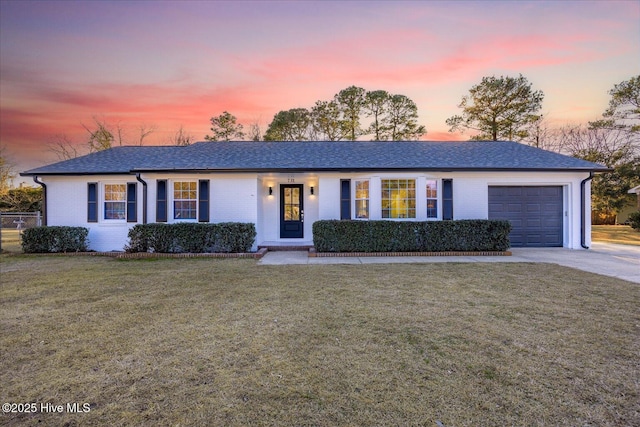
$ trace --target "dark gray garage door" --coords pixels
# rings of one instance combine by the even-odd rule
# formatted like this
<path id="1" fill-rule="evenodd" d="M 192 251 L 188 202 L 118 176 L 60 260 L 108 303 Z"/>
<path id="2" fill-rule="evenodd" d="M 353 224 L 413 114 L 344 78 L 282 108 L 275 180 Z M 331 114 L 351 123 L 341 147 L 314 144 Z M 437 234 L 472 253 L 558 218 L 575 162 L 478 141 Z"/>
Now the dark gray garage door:
<path id="1" fill-rule="evenodd" d="M 563 246 L 563 209 L 562 186 L 540 186 L 536 187 L 522 186 L 489 186 L 489 219 L 505 219 L 510 221 L 512 228 L 510 238 L 512 247 L 548 247 Z"/>

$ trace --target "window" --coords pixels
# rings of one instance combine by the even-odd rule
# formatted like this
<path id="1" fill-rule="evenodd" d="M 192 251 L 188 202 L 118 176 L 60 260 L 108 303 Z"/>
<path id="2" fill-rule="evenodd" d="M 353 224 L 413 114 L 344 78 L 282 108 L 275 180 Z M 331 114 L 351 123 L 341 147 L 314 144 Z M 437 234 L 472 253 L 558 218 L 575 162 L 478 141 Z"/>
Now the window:
<path id="1" fill-rule="evenodd" d="M 174 190 L 173 194 L 174 212 L 174 219 L 196 219 L 197 209 L 197 184 L 194 180 L 193 182 L 174 182 L 173 185 Z"/>
<path id="2" fill-rule="evenodd" d="M 115 219 L 125 219 L 126 217 L 125 213 L 126 209 L 126 184 L 104 184 L 104 219 L 108 220 Z"/>
<path id="3" fill-rule="evenodd" d="M 391 180 L 381 179 L 382 189 L 381 195 L 382 209 L 382 218 L 416 218 L 416 197 L 415 193 L 416 181 L 413 179 L 399 179 Z"/>
<path id="4" fill-rule="evenodd" d="M 426 190 L 427 212 L 427 218 L 438 218 L 438 203 L 437 199 L 438 195 L 437 186 L 437 180 L 427 180 L 426 185 Z"/>
<path id="5" fill-rule="evenodd" d="M 363 181 L 355 181 L 355 210 L 356 218 L 363 219 L 369 219 L 369 183 L 368 179 Z"/>

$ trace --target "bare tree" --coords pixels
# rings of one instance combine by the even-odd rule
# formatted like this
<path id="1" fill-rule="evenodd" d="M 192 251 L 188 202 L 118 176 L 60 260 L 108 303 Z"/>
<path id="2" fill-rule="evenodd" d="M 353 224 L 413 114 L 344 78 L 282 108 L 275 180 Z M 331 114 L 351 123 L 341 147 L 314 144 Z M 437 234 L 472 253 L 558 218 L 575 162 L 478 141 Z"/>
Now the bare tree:
<path id="1" fill-rule="evenodd" d="M 50 141 L 47 145 L 49 151 L 53 152 L 57 156 L 59 160 L 66 160 L 78 157 L 83 154 L 79 148 L 78 144 L 74 144 L 70 138 L 65 134 L 56 134 Z"/>
<path id="2" fill-rule="evenodd" d="M 93 129 L 83 123 L 82 126 L 89 134 L 87 144 L 89 148 L 89 152 L 93 152 L 105 150 L 111 148 L 114 144 L 116 138 L 104 119 L 101 121 L 95 116 L 93 116 L 94 123 L 97 128 Z M 123 136 L 121 127 L 118 125 L 117 132 L 118 138 L 121 146 Z"/>
<path id="3" fill-rule="evenodd" d="M 138 144 L 136 145 L 142 146 L 145 138 L 157 130 L 157 127 L 154 125 L 148 125 L 144 123 L 138 126 L 139 133 Z"/>
<path id="4" fill-rule="evenodd" d="M 628 133 L 621 129 L 601 128 L 596 128 L 580 125 L 567 125 L 560 128 L 557 132 L 556 143 L 560 151 L 567 153 L 575 157 L 582 158 L 589 161 L 602 163 L 610 167 L 614 167 L 621 161 L 626 161 L 638 155 L 638 149 L 633 138 L 632 139 Z"/>
<path id="5" fill-rule="evenodd" d="M 610 172 L 596 175 L 592 182 L 592 201 L 594 210 L 610 214 L 622 208 L 628 198 L 628 190 L 640 183 L 640 153 L 636 145 L 632 133 L 620 128 L 596 128 L 579 125 L 577 126 L 565 126 L 558 131 L 558 143 L 561 150 L 576 157 L 603 164 L 614 170 Z"/>
<path id="6" fill-rule="evenodd" d="M 15 177 L 14 168 L 14 164 L 9 160 L 8 155 L 4 146 L 0 145 L 0 195 L 6 194 L 11 186 L 13 178 Z"/>
<path id="7" fill-rule="evenodd" d="M 250 141 L 260 141 L 262 140 L 262 136 L 261 127 L 258 121 L 257 121 L 250 123 L 248 127 L 249 128 L 246 136 L 247 136 Z"/>
<path id="8" fill-rule="evenodd" d="M 169 142 L 170 140 L 171 145 L 182 146 L 186 146 L 191 145 L 194 141 L 194 136 L 189 133 L 184 128 L 181 124 L 179 128 L 173 136 L 169 137 Z"/>
<path id="9" fill-rule="evenodd" d="M 527 136 L 522 141 L 528 145 L 547 150 L 557 152 L 562 152 L 562 145 L 560 142 L 560 130 L 552 128 L 550 125 L 546 115 L 541 115 L 533 117 L 532 120 L 526 129 Z"/>

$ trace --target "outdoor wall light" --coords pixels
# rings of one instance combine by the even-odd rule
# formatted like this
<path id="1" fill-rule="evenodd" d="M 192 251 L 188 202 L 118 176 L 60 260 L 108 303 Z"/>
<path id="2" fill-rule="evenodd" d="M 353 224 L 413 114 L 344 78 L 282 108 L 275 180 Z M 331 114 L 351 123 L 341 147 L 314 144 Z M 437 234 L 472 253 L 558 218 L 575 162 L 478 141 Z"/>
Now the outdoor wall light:
<path id="1" fill-rule="evenodd" d="M 312 185 L 310 188 L 310 194 L 313 195 L 314 195 L 314 188 Z"/>
<path id="2" fill-rule="evenodd" d="M 268 190 L 268 194 L 269 196 L 273 195 L 273 190 L 272 186 L 269 186 Z"/>

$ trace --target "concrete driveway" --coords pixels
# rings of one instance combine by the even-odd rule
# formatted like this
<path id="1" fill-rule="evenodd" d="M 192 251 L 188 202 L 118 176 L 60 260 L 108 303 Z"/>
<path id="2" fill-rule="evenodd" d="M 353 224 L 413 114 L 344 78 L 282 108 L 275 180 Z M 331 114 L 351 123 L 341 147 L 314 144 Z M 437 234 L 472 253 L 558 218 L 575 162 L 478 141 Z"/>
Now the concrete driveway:
<path id="1" fill-rule="evenodd" d="M 589 250 L 573 250 L 561 248 L 544 249 L 540 248 L 512 248 L 513 256 L 528 262 L 542 262 L 553 263 L 574 268 L 585 271 L 623 279 L 640 284 L 640 246 L 624 245 L 594 242 Z"/>
<path id="2" fill-rule="evenodd" d="M 487 256 L 483 257 L 463 256 L 454 256 L 448 257 L 442 256 L 422 257 L 418 256 L 394 257 L 323 257 L 309 258 L 307 252 L 268 252 L 258 263 L 264 265 L 321 264 L 364 264 L 387 263 L 427 263 L 450 262 L 522 262 L 553 263 L 607 276 L 614 277 L 640 284 L 640 246 L 594 243 L 590 250 L 574 250 L 563 248 L 512 248 L 513 256 Z"/>

